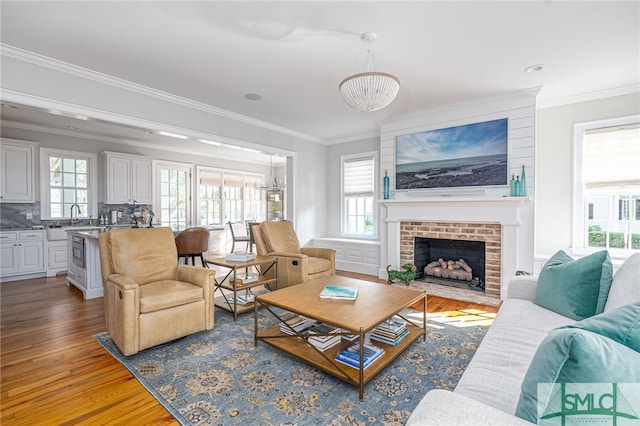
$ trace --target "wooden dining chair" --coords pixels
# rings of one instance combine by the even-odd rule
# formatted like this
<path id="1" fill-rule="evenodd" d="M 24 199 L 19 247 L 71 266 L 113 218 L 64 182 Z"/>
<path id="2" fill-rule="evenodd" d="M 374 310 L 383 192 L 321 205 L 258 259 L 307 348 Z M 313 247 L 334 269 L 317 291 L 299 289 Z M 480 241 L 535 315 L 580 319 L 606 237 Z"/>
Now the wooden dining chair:
<path id="1" fill-rule="evenodd" d="M 228 222 L 230 229 L 231 233 L 232 243 L 231 253 L 233 253 L 235 249 L 235 243 L 237 242 L 246 243 L 246 247 L 245 251 L 249 252 L 250 244 L 250 237 L 247 232 L 246 226 L 242 223 L 236 223 Z"/>

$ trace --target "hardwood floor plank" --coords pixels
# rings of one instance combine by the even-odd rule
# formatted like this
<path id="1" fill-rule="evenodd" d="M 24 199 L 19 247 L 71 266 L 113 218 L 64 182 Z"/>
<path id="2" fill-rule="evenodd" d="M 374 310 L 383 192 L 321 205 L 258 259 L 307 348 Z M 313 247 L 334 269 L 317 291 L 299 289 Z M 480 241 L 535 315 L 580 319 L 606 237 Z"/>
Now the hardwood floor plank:
<path id="1" fill-rule="evenodd" d="M 66 286 L 65 275 L 58 277 L 0 283 L 0 344 L 1 348 L 0 369 L 0 422 L 4 425 L 54 424 L 58 425 L 87 424 L 116 425 L 178 425 L 172 417 L 135 378 L 91 336 L 105 330 L 103 299 L 84 300 L 77 288 Z M 428 296 L 428 311 L 442 321 L 453 322 L 461 326 L 490 323 L 497 308 L 432 296 Z M 338 274 L 384 284 L 385 281 L 366 275 L 341 272 Z"/>

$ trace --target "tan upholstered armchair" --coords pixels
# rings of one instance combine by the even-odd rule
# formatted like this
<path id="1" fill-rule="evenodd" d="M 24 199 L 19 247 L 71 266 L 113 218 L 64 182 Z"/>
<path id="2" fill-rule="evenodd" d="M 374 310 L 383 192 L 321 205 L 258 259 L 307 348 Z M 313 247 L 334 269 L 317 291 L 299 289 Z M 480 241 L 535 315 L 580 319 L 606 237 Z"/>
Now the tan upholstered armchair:
<path id="1" fill-rule="evenodd" d="M 252 229 L 255 242 L 257 255 L 277 257 L 277 277 L 278 289 L 302 283 L 311 279 L 335 275 L 335 250 L 330 248 L 306 247 L 301 247 L 296 234 L 290 221 L 265 221 L 258 225 L 254 225 Z"/>
<path id="2" fill-rule="evenodd" d="M 177 250 L 173 233 L 170 228 L 114 229 L 101 235 L 99 240 L 102 278 L 104 290 L 105 315 L 107 330 L 113 340 L 124 355 L 132 355 L 141 350 L 203 330 L 213 329 L 214 323 L 214 270 L 194 266 L 177 264 Z"/>

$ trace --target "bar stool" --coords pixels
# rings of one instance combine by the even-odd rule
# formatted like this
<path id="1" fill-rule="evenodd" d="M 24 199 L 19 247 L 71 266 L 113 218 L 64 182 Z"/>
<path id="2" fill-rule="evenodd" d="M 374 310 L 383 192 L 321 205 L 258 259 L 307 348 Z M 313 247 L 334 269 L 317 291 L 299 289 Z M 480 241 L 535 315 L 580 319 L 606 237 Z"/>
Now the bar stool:
<path id="1" fill-rule="evenodd" d="M 181 257 L 185 258 L 184 264 L 188 264 L 188 259 L 191 258 L 192 265 L 195 265 L 195 256 L 199 257 L 204 267 L 209 268 L 203 256 L 204 253 L 209 251 L 209 232 L 206 228 L 198 227 L 193 227 L 181 231 L 175 238 L 178 254 L 178 263 Z"/>

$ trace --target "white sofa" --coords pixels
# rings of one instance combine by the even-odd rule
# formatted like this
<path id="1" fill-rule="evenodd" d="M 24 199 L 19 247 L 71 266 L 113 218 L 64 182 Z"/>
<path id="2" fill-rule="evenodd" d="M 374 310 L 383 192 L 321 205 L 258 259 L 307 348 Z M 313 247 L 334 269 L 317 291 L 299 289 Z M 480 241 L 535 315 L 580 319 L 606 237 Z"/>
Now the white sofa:
<path id="1" fill-rule="evenodd" d="M 540 343 L 552 329 L 574 323 L 574 320 L 541 307 L 533 303 L 537 281 L 535 277 L 519 276 L 510 281 L 507 290 L 507 297 L 473 358 L 453 391 L 435 390 L 428 392 L 415 409 L 407 422 L 408 426 L 425 425 L 506 425 L 533 424 L 514 416 L 520 395 L 522 383 L 530 363 Z M 604 312 L 627 304 L 640 301 L 640 253 L 636 253 L 625 261 L 614 274 Z"/>

